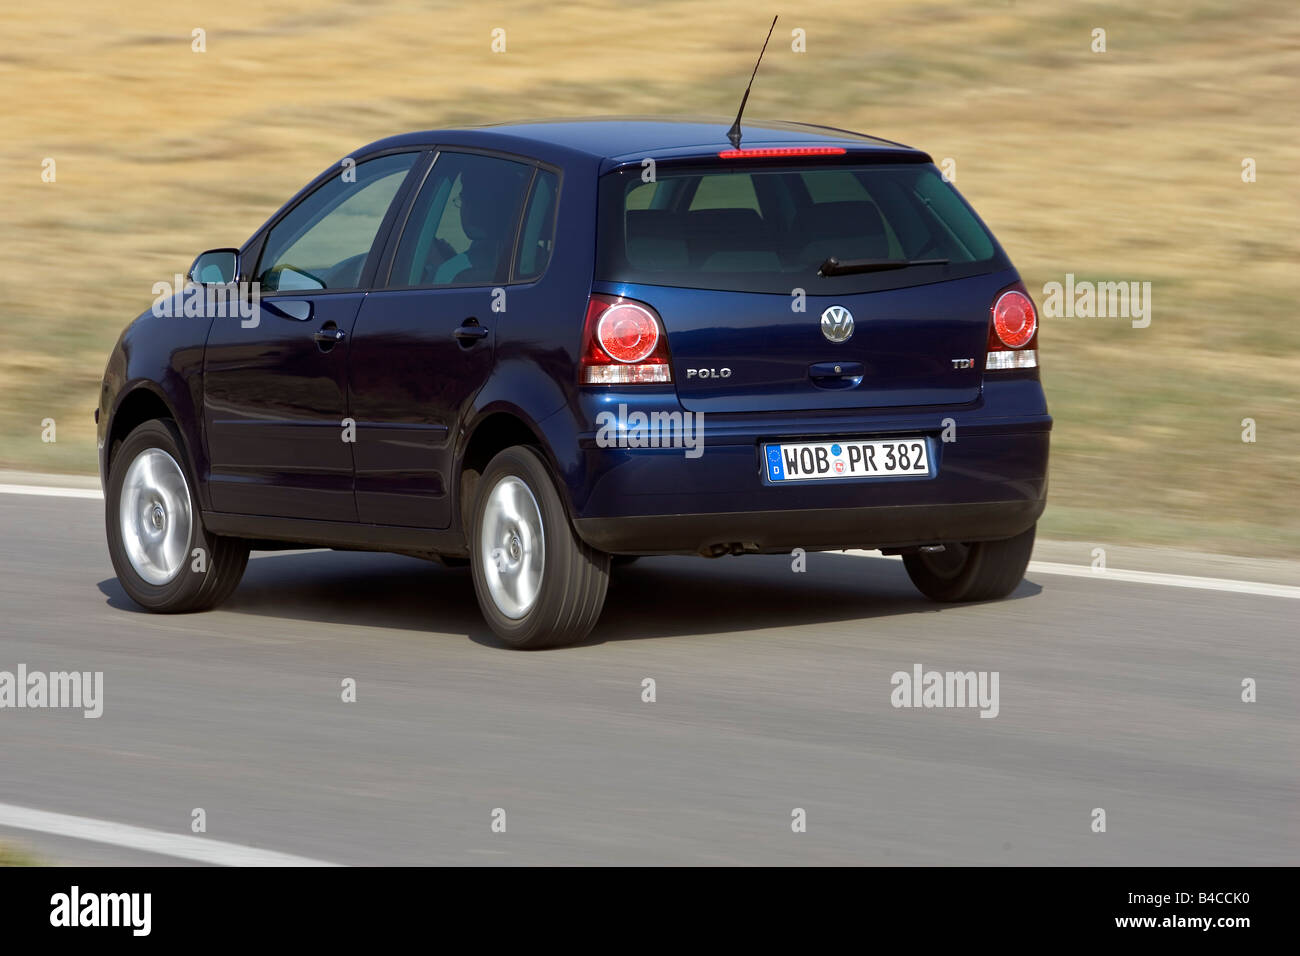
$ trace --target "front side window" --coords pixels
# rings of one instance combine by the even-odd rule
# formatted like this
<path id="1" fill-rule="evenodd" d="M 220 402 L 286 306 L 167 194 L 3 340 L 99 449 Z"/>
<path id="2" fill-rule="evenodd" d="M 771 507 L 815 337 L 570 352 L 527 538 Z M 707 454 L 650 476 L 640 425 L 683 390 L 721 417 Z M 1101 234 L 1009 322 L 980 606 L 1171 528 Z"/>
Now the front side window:
<path id="1" fill-rule="evenodd" d="M 368 254 L 391 203 L 418 154 L 413 152 L 386 156 L 363 162 L 349 169 L 343 169 L 298 204 L 270 230 L 257 275 L 264 293 L 357 288 Z"/>
<path id="2" fill-rule="evenodd" d="M 521 206 L 534 170 L 530 165 L 478 154 L 442 152 L 435 162 L 412 207 L 397 248 L 388 285 L 395 288 L 483 285 L 497 285 L 506 281 L 518 227 Z"/>

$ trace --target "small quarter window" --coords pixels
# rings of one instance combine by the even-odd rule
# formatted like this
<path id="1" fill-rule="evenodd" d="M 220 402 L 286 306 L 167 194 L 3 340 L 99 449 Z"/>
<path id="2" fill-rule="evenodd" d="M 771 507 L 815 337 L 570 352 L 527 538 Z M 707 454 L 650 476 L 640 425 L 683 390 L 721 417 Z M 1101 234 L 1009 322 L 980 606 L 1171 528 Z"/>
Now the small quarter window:
<path id="1" fill-rule="evenodd" d="M 545 270 L 553 251 L 558 190 L 558 177 L 550 171 L 538 170 L 523 220 L 516 258 L 515 279 L 527 281 L 538 278 Z"/>

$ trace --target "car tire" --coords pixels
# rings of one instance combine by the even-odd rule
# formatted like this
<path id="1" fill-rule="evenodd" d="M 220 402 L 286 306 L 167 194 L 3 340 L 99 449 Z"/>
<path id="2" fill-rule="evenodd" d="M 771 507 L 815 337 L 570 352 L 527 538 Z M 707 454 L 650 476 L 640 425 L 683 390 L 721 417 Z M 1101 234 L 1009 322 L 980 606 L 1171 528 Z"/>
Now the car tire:
<path id="1" fill-rule="evenodd" d="M 638 561 L 641 556 L 637 555 L 616 554 L 611 556 L 611 564 L 614 566 L 625 566 L 630 565 Z"/>
<path id="2" fill-rule="evenodd" d="M 943 552 L 906 554 L 903 558 L 906 570 L 914 585 L 925 595 L 935 601 L 948 602 L 968 602 L 1000 599 L 1011 594 L 1023 579 L 1032 551 L 1037 525 L 1016 536 L 1003 540 L 948 544 Z"/>
<path id="3" fill-rule="evenodd" d="M 609 582 L 609 556 L 586 545 L 574 532 L 547 465 L 535 449 L 518 445 L 501 452 L 492 459 L 478 480 L 472 514 L 470 561 L 477 599 L 486 621 L 497 636 L 511 647 L 532 649 L 572 644 L 587 636 L 600 616 Z"/>
<path id="4" fill-rule="evenodd" d="M 210 609 L 227 599 L 241 581 L 250 550 L 246 540 L 212 535 L 203 528 L 195 482 L 174 423 L 169 420 L 151 420 L 135 428 L 112 453 L 105 499 L 106 530 L 111 561 L 124 591 L 137 604 L 156 613 L 182 613 Z"/>

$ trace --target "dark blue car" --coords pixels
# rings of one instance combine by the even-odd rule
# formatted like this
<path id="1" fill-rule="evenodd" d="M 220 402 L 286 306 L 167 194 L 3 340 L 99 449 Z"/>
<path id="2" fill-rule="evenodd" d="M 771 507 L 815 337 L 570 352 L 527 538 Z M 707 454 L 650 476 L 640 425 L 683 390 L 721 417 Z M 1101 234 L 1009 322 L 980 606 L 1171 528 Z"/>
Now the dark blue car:
<path id="1" fill-rule="evenodd" d="M 1004 250 L 924 152 L 860 134 L 793 123 L 747 123 L 743 148 L 727 143 L 725 122 L 614 119 L 544 122 L 409 134 L 375 142 L 323 172 L 240 247 L 203 253 L 182 288 L 168 289 L 124 332 L 107 365 L 97 417 L 111 557 L 125 591 L 145 608 L 169 613 L 211 607 L 235 590 L 251 550 L 310 546 L 405 553 L 469 566 L 484 617 L 504 642 L 524 648 L 582 639 L 600 617 L 612 564 L 656 554 L 716 555 L 866 548 L 901 554 L 918 589 L 939 601 L 1005 597 L 1022 579 L 1045 500 L 1050 421 L 1038 375 L 1036 309 Z"/>

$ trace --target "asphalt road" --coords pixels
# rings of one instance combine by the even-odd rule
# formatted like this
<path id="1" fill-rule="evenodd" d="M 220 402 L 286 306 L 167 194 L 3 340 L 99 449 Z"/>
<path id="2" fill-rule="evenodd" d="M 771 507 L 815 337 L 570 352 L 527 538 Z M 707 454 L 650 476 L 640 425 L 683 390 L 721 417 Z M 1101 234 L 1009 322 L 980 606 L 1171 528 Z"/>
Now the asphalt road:
<path id="1" fill-rule="evenodd" d="M 189 835 L 192 809 L 206 810 L 207 838 L 345 864 L 941 864 L 1294 864 L 1300 861 L 1300 709 L 1295 599 L 1032 573 L 1009 601 L 943 608 L 919 598 L 898 561 L 842 554 L 812 554 L 802 575 L 783 557 L 647 559 L 617 571 L 604 616 L 587 646 L 528 654 L 500 648 L 480 620 L 468 573 L 396 556 L 312 552 L 255 555 L 235 597 L 218 612 L 172 617 L 144 614 L 126 600 L 106 557 L 101 501 L 0 495 L 0 669 L 103 671 L 104 716 L 91 720 L 72 710 L 0 709 L 0 803 Z M 986 720 L 974 709 L 895 709 L 891 674 L 923 669 L 999 672 L 999 715 Z M 0 826 L 0 841 L 52 862 L 123 863 L 182 862 L 112 845 Z M 1241 702 L 1242 679 L 1258 681 L 1258 702 Z M 792 809 L 806 810 L 807 832 L 791 832 Z M 356 679 L 357 702 L 341 701 L 343 679 Z M 1092 832 L 1093 808 L 1106 810 L 1106 833 Z M 642 679 L 655 679 L 657 701 L 642 702 Z M 495 808 L 506 811 L 505 833 L 491 830 Z"/>

